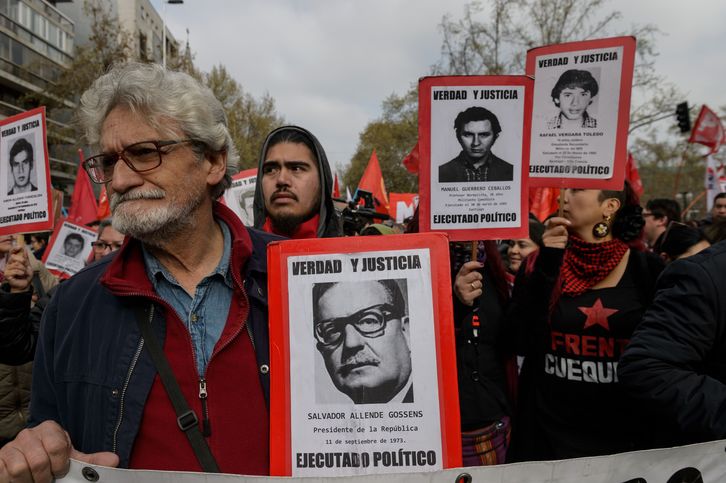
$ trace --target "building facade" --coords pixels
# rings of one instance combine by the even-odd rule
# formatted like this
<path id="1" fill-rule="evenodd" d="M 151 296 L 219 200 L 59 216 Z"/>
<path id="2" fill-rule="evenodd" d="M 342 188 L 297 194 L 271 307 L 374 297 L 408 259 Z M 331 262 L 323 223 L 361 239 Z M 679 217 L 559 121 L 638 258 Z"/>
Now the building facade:
<path id="1" fill-rule="evenodd" d="M 72 60 L 74 45 L 74 22 L 52 5 L 42 0 L 0 0 L 0 119 L 20 113 L 32 107 L 24 97 L 43 93 L 53 83 Z M 74 139 L 68 137 L 68 114 L 60 110 L 54 118 L 48 117 L 48 145 L 52 182 L 55 187 L 63 190 L 74 183 L 77 158 L 72 158 Z M 68 107 L 74 106 L 69 102 Z"/>

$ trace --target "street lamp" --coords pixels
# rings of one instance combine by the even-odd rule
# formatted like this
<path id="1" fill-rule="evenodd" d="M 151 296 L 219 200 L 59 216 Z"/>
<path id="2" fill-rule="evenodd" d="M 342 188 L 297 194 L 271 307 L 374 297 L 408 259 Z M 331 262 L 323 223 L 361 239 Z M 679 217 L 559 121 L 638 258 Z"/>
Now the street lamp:
<path id="1" fill-rule="evenodd" d="M 172 4 L 176 5 L 185 3 L 183 0 L 163 0 L 162 3 L 162 64 L 165 69 L 166 67 L 166 29 L 165 22 L 166 8 L 166 4 Z"/>

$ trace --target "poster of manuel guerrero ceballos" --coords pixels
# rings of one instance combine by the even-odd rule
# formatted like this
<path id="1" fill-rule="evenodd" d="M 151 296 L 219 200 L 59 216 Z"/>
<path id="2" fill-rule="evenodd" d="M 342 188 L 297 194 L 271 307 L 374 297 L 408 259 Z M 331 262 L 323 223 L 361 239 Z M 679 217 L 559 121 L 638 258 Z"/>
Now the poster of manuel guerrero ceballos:
<path id="1" fill-rule="evenodd" d="M 419 147 L 421 159 L 420 204 L 420 223 L 422 231 L 446 231 L 453 240 L 512 238 L 523 237 L 526 219 L 526 170 L 528 166 L 528 116 L 531 104 L 531 80 L 524 76 L 449 76 L 423 78 L 419 84 Z"/>

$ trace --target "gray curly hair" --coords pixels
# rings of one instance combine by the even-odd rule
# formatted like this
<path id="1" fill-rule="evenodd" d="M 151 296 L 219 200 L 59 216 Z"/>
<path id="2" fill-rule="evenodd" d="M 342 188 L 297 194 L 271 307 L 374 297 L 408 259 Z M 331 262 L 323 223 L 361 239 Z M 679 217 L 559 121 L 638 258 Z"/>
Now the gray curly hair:
<path id="1" fill-rule="evenodd" d="M 162 133 L 174 134 L 168 125 L 168 119 L 174 120 L 188 138 L 198 140 L 204 145 L 198 154 L 227 152 L 227 169 L 223 180 L 212 188 L 210 195 L 216 200 L 231 184 L 231 176 L 237 172 L 239 158 L 228 129 L 226 115 L 221 104 L 215 97 L 211 90 L 186 73 L 167 70 L 157 64 L 146 64 L 131 62 L 113 66 L 108 72 L 100 77 L 82 94 L 75 121 L 86 143 L 94 150 L 100 151 L 101 128 L 106 117 L 115 107 L 122 106 L 128 108 L 131 112 L 143 115 L 150 126 Z"/>

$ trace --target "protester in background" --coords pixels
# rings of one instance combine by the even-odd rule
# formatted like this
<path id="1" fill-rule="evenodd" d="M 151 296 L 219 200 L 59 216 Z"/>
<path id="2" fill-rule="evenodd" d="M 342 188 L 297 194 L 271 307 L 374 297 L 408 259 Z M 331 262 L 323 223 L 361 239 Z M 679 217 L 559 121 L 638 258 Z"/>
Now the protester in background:
<path id="1" fill-rule="evenodd" d="M 34 365 L 30 426 L 0 450 L 0 481 L 49 481 L 67 471 L 70 457 L 90 463 L 139 469 L 201 471 L 202 461 L 217 460 L 210 465 L 226 473 L 269 474 L 268 425 L 269 370 L 266 287 L 266 243 L 276 237 L 245 228 L 231 210 L 215 201 L 230 184 L 238 162 L 222 105 L 207 88 L 187 74 L 169 71 L 156 64 L 119 64 L 95 81 L 80 99 L 79 120 L 87 144 L 100 154 L 87 158 L 83 165 L 94 182 L 106 182 L 116 229 L 130 237 L 119 252 L 87 267 L 60 286 L 45 312 Z M 196 421 L 184 429 L 157 374 L 148 348 L 155 337 L 163 341 L 161 357 L 166 358 Z M 211 446 L 209 459 L 199 455 L 187 438 L 187 434 L 197 435 L 199 446 Z M 153 330 L 142 338 L 140 330 L 148 325 Z"/>
<path id="2" fill-rule="evenodd" d="M 713 244 L 726 240 L 726 218 L 722 219 L 718 219 L 709 225 L 702 227 L 702 229 L 707 239 Z"/>
<path id="3" fill-rule="evenodd" d="M 32 249 L 33 255 L 37 260 L 42 260 L 44 254 L 49 240 L 49 233 L 33 233 L 26 236 L 26 243 L 28 243 Z"/>
<path id="4" fill-rule="evenodd" d="M 333 203 L 332 195 L 333 179 L 325 152 L 316 137 L 305 129 L 295 126 L 283 126 L 271 132 L 263 144 L 255 189 L 254 209 L 255 227 L 268 232 L 295 239 L 333 237 L 343 236 L 342 225 Z"/>
<path id="5" fill-rule="evenodd" d="M 463 462 L 465 466 L 493 465 L 505 463 L 511 428 L 511 419 L 516 380 L 516 363 L 513 357 L 513 347 L 505 345 L 511 338 L 506 335 L 505 312 L 509 297 L 509 289 L 505 276 L 506 272 L 495 243 L 491 241 L 478 242 L 476 260 L 470 261 L 470 244 L 459 243 L 451 244 L 452 268 L 456 274 L 454 281 L 454 319 L 456 331 L 456 345 L 460 412 L 461 418 Z"/>
<path id="6" fill-rule="evenodd" d="M 722 242 L 691 257 L 670 264 L 658 281 L 656 295 L 621 358 L 618 373 L 623 386 L 634 397 L 645 402 L 649 410 L 658 414 L 659 434 L 666 438 L 661 444 L 673 446 L 726 438 L 726 337 L 726 307 L 723 288 L 726 283 L 726 242 Z"/>
<path id="7" fill-rule="evenodd" d="M 510 321 L 517 326 L 521 354 L 525 356 L 521 374 L 517 418 L 510 453 L 516 461 L 561 459 L 617 453 L 647 447 L 648 428 L 646 419 L 637 411 L 617 381 L 616 369 L 619 356 L 652 298 L 655 281 L 663 266 L 659 258 L 644 251 L 640 239 L 644 222 L 637 198 L 627 182 L 623 191 L 567 189 L 565 193 L 563 217 L 550 218 L 542 238 L 543 248 L 529 258 L 525 270 L 520 270 L 513 291 Z"/>
<path id="8" fill-rule="evenodd" d="M 648 201 L 643 212 L 643 217 L 645 220 L 644 234 L 646 242 L 653 252 L 658 255 L 662 252 L 661 245 L 664 233 L 670 222 L 674 221 L 681 222 L 680 207 L 675 200 L 664 198 L 656 198 Z"/>
<path id="9" fill-rule="evenodd" d="M 513 275 L 516 275 L 527 256 L 539 250 L 542 240 L 542 235 L 545 229 L 544 225 L 537 220 L 530 217 L 529 222 L 529 238 L 509 240 L 507 252 L 508 264 L 508 272 Z"/>
<path id="10" fill-rule="evenodd" d="M 93 261 L 97 261 L 110 253 L 114 252 L 122 247 L 125 236 L 112 227 L 112 219 L 105 219 L 100 222 L 98 230 L 98 240 L 92 243 L 93 249 Z"/>
<path id="11" fill-rule="evenodd" d="M 707 248 L 711 245 L 701 230 L 682 223 L 673 221 L 669 224 L 667 229 L 663 235 L 660 249 L 662 257 L 668 262 L 672 262 L 678 259 L 685 258 L 692 256 Z"/>
<path id="12" fill-rule="evenodd" d="M 13 247 L 13 236 L 0 236 L 0 257 L 4 265 L 0 268 L 0 341 L 0 447 L 16 436 L 25 426 L 27 421 L 32 375 L 32 360 L 37 340 L 41 309 L 37 306 L 38 316 L 31 318 L 30 313 L 33 302 L 34 281 L 41 293 L 51 289 L 58 281 L 46 271 L 43 277 L 45 285 L 33 268 L 42 266 L 25 247 Z"/>
<path id="13" fill-rule="evenodd" d="M 726 220 L 726 191 L 718 194 L 714 197 L 713 206 L 711 211 L 712 219 L 714 222 L 718 220 Z"/>
<path id="14" fill-rule="evenodd" d="M 726 192 L 723 192 L 716 194 L 713 200 L 713 204 L 711 210 L 704 219 L 699 221 L 699 226 L 704 228 L 718 221 L 726 221 Z"/>
<path id="15" fill-rule="evenodd" d="M 369 236 L 388 235 L 395 234 L 394 229 L 383 224 L 379 223 L 375 223 L 367 226 L 361 230 L 360 235 L 363 236 Z"/>

